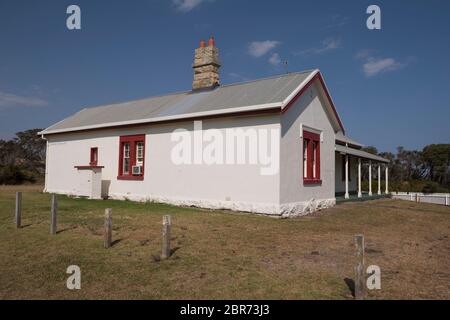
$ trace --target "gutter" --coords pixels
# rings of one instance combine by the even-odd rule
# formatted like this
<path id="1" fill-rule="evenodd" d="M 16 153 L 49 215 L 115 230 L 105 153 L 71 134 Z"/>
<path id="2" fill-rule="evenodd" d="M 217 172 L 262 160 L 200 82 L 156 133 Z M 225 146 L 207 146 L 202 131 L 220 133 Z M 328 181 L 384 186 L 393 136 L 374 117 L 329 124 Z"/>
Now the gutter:
<path id="1" fill-rule="evenodd" d="M 43 192 L 47 192 L 47 188 L 48 178 L 47 179 L 48 173 L 48 166 L 49 148 L 48 149 L 49 144 L 48 139 L 46 139 L 44 135 L 41 135 L 41 139 L 45 140 L 46 142 L 46 147 L 45 160 L 45 164 L 44 181 L 44 188 Z"/>

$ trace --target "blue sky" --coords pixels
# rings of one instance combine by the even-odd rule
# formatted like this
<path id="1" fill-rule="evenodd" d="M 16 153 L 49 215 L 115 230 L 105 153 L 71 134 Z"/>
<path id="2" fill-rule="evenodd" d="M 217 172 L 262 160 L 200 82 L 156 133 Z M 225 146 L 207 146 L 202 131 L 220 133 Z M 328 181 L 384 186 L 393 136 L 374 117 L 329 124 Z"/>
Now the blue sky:
<path id="1" fill-rule="evenodd" d="M 374 145 L 381 151 L 393 151 L 401 145 L 409 149 L 420 149 L 429 143 L 450 143 L 450 1 L 362 1 L 321 1 L 145 0 L 138 1 L 64 0 L 47 1 L 0 0 L 0 139 L 12 138 L 17 131 L 46 127 L 86 107 L 147 97 L 177 91 L 189 90 L 191 86 L 193 53 L 200 39 L 214 35 L 221 54 L 221 83 L 231 83 L 285 73 L 282 61 L 287 60 L 289 72 L 317 68 L 321 69 L 349 136 L 367 145 Z M 81 7 L 82 30 L 69 31 L 66 26 L 66 7 L 75 3 Z M 366 26 L 366 9 L 372 3 L 381 7 L 382 30 L 368 30 Z"/>

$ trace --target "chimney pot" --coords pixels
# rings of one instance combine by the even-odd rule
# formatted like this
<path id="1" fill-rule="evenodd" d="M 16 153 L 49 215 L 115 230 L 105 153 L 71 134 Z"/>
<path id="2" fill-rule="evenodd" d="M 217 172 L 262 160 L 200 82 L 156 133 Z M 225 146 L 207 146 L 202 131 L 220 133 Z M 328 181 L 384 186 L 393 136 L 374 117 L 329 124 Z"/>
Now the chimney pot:
<path id="1" fill-rule="evenodd" d="M 215 41 L 213 36 L 211 36 L 209 40 L 208 46 L 210 46 L 214 47 L 215 45 Z"/>
<path id="2" fill-rule="evenodd" d="M 205 40 L 202 39 L 200 42 L 200 48 L 202 48 L 206 47 L 206 43 Z"/>

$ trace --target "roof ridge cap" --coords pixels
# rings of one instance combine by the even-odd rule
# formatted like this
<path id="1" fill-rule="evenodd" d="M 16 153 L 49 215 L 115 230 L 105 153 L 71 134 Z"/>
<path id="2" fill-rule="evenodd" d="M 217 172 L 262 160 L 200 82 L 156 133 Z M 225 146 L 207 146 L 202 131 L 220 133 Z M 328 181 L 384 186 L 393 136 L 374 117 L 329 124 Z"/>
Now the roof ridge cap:
<path id="1" fill-rule="evenodd" d="M 239 82 L 231 83 L 219 86 L 218 88 L 222 87 L 226 87 L 244 84 L 260 81 L 278 78 L 280 78 L 292 75 L 302 74 L 306 73 L 310 73 L 316 70 L 317 69 L 309 69 L 311 70 L 299 71 L 286 73 L 284 74 L 274 75 L 266 77 L 249 80 L 247 80 Z"/>

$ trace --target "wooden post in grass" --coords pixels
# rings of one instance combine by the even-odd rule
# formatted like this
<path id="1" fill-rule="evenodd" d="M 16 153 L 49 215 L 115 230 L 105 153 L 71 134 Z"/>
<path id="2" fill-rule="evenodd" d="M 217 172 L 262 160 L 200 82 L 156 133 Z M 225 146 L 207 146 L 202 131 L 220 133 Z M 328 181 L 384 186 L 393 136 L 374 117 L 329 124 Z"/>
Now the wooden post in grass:
<path id="1" fill-rule="evenodd" d="M 21 227 L 21 223 L 22 205 L 22 192 L 16 192 L 15 212 L 15 220 L 16 228 L 20 228 Z"/>
<path id="2" fill-rule="evenodd" d="M 112 210 L 111 208 L 107 208 L 105 211 L 104 233 L 104 248 L 110 248 L 112 243 Z"/>
<path id="3" fill-rule="evenodd" d="M 51 203 L 51 225 L 50 232 L 52 235 L 56 235 L 57 227 L 57 199 L 56 194 L 52 194 Z"/>
<path id="4" fill-rule="evenodd" d="M 161 259 L 165 259 L 169 257 L 170 257 L 170 241 L 171 221 L 171 217 L 172 216 L 168 215 L 163 216 L 162 241 L 162 252 Z"/>
<path id="5" fill-rule="evenodd" d="M 356 250 L 357 264 L 355 270 L 355 300 L 363 300 L 365 296 L 365 283 L 364 260 L 364 235 L 355 235 L 355 242 Z"/>
<path id="6" fill-rule="evenodd" d="M 416 194 L 416 203 L 419 203 L 419 196 L 420 195 Z"/>

